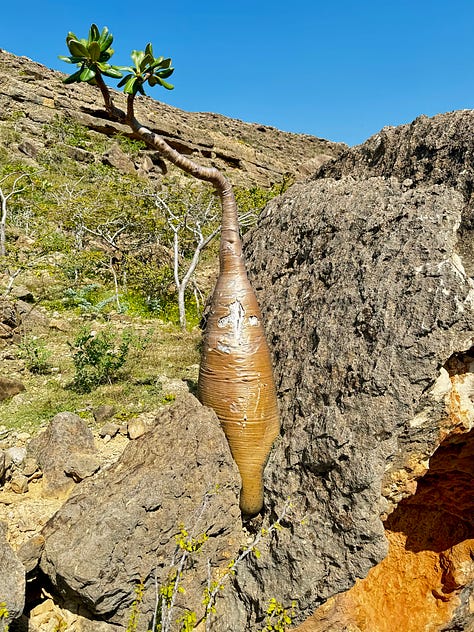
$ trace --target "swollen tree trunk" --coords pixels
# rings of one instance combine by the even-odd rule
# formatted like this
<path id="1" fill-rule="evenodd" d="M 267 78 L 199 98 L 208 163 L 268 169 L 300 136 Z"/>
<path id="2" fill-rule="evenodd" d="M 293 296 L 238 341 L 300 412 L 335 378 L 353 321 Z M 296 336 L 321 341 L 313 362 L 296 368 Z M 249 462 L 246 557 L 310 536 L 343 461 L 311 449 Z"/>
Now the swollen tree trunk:
<path id="1" fill-rule="evenodd" d="M 260 310 L 246 273 L 238 224 L 236 202 L 231 185 L 217 169 L 204 167 L 183 156 L 167 144 L 165 140 L 139 123 L 133 114 L 133 97 L 129 96 L 127 114 L 115 108 L 105 85 L 99 79 L 98 84 L 103 94 L 106 106 L 111 115 L 128 124 L 139 137 L 178 167 L 197 178 L 212 183 L 220 198 L 222 209 L 222 223 L 220 247 L 220 270 L 213 296 L 203 344 L 199 375 L 198 394 L 202 403 L 214 409 L 222 425 L 242 479 L 240 506 L 243 514 L 249 516 L 259 513 L 263 505 L 263 472 L 273 442 L 279 433 L 279 423 L 276 392 L 269 349 L 265 337 Z"/>
<path id="2" fill-rule="evenodd" d="M 240 505 L 242 512 L 247 515 L 257 514 L 263 506 L 263 471 L 272 445 L 279 432 L 277 401 L 270 355 L 263 330 L 261 313 L 246 273 L 238 227 L 236 203 L 229 200 L 223 210 L 220 252 L 220 271 L 212 299 L 203 345 L 199 376 L 198 391 L 202 403 L 214 409 L 222 425 L 242 478 Z"/>

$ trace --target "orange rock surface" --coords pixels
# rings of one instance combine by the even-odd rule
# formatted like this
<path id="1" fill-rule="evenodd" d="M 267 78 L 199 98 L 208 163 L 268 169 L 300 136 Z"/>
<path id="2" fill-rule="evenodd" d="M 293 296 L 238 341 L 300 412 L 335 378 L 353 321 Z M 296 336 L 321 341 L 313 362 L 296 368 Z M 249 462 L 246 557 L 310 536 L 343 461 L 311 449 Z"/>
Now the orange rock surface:
<path id="1" fill-rule="evenodd" d="M 314 615 L 296 629 L 301 632 L 436 632 L 452 619 L 453 614 L 460 602 L 458 595 L 461 589 L 474 581 L 474 431 L 463 434 L 455 434 L 448 438 L 431 458 L 428 472 L 418 483 L 416 494 L 401 502 L 385 522 L 389 548 L 388 556 L 368 573 L 366 578 L 358 581 L 351 590 L 332 599 L 317 610 Z"/>

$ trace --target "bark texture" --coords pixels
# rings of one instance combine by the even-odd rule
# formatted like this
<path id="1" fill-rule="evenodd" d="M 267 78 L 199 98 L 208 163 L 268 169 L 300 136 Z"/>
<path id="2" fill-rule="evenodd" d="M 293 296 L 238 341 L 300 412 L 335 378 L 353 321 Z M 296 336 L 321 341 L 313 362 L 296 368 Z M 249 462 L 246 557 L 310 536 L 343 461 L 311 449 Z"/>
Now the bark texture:
<path id="1" fill-rule="evenodd" d="M 263 472 L 271 447 L 279 432 L 279 424 L 276 393 L 272 372 L 272 364 L 263 328 L 260 310 L 246 274 L 241 254 L 235 253 L 235 246 L 226 250 L 226 242 L 223 236 L 224 247 L 221 257 L 221 271 L 215 288 L 204 338 L 199 378 L 199 397 L 204 404 L 214 409 L 220 420 L 242 478 L 242 488 L 240 506 L 244 515 L 255 515 L 261 510 L 263 503 Z"/>
<path id="2" fill-rule="evenodd" d="M 237 209 L 231 190 L 224 199 L 220 251 L 220 271 L 212 299 L 203 344 L 198 387 L 199 397 L 202 403 L 214 409 L 222 425 L 242 478 L 242 488 L 240 506 L 243 514 L 251 516 L 261 511 L 263 504 L 263 472 L 271 447 L 279 432 L 279 423 L 276 392 L 269 349 L 265 337 L 260 309 L 246 273 L 237 218 Z"/>

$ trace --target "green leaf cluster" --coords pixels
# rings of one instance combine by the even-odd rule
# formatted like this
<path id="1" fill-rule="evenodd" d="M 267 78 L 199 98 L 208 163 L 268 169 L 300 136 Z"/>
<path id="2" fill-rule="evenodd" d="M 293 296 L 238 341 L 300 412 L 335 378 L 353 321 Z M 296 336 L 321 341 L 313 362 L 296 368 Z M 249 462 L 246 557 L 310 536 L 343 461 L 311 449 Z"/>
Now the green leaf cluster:
<path id="1" fill-rule="evenodd" d="M 118 85 L 128 95 L 134 96 L 138 93 L 145 95 L 144 86 L 147 82 L 152 87 L 159 85 L 170 91 L 175 87 L 166 81 L 174 71 L 171 58 L 158 57 L 154 56 L 152 44 L 148 43 L 144 51 L 133 50 L 131 54 L 133 66 L 116 66 L 109 63 L 114 51 L 111 47 L 113 40 L 113 36 L 105 26 L 100 32 L 96 24 L 92 24 L 87 38 L 80 38 L 72 32 L 69 32 L 66 38 L 66 43 L 70 53 L 70 56 L 58 56 L 63 61 L 76 65 L 78 69 L 64 80 L 64 83 L 69 84 L 78 82 L 97 83 L 98 76 L 103 75 L 116 79 L 121 79 Z"/>
<path id="2" fill-rule="evenodd" d="M 126 361 L 132 341 L 132 335 L 130 331 L 124 331 L 120 339 L 111 331 L 96 332 L 87 327 L 82 329 L 73 344 L 69 343 L 69 347 L 72 351 L 72 357 L 76 373 L 73 382 L 73 388 L 79 392 L 89 392 L 101 384 L 109 383 L 118 377 L 118 373 Z"/>
<path id="3" fill-rule="evenodd" d="M 35 336 L 25 336 L 22 340 L 18 348 L 18 357 L 24 360 L 26 368 L 32 373 L 41 374 L 45 374 L 49 373 L 51 367 L 50 363 L 51 353 L 47 348 L 45 342 Z"/>
<path id="4" fill-rule="evenodd" d="M 143 600 L 144 588 L 144 583 L 142 579 L 135 587 L 135 593 L 136 597 L 132 604 L 131 610 L 127 624 L 126 632 L 136 632 L 138 624 L 140 613 L 140 606 Z"/>
<path id="5" fill-rule="evenodd" d="M 159 85 L 169 90 L 174 89 L 173 85 L 165 81 L 175 71 L 171 64 L 171 58 L 155 57 L 153 51 L 152 44 L 148 43 L 144 51 L 133 50 L 131 55 L 134 66 L 123 67 L 122 70 L 128 73 L 119 82 L 118 87 L 123 87 L 124 93 L 135 96 L 138 93 L 145 95 L 143 86 L 146 82 L 152 87 Z"/>
<path id="6" fill-rule="evenodd" d="M 202 533 L 196 537 L 191 536 L 185 528 L 182 523 L 180 526 L 180 532 L 175 537 L 177 546 L 182 550 L 190 553 L 194 553 L 200 551 L 203 545 L 209 538 L 209 537 L 206 533 Z"/>
<path id="7" fill-rule="evenodd" d="M 8 619 L 10 614 L 6 603 L 7 602 L 4 601 L 0 602 L 0 623 L 4 620 Z M 9 628 L 9 625 L 4 623 L 3 628 L 4 632 L 8 632 Z"/>
<path id="8" fill-rule="evenodd" d="M 74 33 L 69 32 L 66 38 L 66 42 L 71 56 L 60 56 L 59 58 L 65 62 L 77 65 L 79 69 L 64 80 L 64 83 L 68 84 L 78 82 L 83 82 L 94 83 L 97 74 L 101 73 L 112 78 L 118 79 L 122 77 L 122 73 L 119 67 L 112 65 L 108 63 L 114 52 L 111 46 L 114 38 L 105 26 L 101 33 L 96 25 L 92 23 L 87 39 L 80 39 Z"/>
<path id="9" fill-rule="evenodd" d="M 295 614 L 296 601 L 292 601 L 291 608 L 286 608 L 282 603 L 273 598 L 271 598 L 268 604 L 266 615 L 267 614 L 265 631 L 272 632 L 285 632 L 288 626 L 292 624 L 292 619 Z"/>

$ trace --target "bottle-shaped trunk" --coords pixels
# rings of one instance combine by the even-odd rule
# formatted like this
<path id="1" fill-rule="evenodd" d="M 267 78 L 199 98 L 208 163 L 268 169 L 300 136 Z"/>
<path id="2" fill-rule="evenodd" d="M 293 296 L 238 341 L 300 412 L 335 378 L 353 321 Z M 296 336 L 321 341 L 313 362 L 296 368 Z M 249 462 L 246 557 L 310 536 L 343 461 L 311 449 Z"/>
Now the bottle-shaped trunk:
<path id="1" fill-rule="evenodd" d="M 263 472 L 272 445 L 279 432 L 279 424 L 276 393 L 273 377 L 271 358 L 265 336 L 259 307 L 245 270 L 235 210 L 228 209 L 223 215 L 220 256 L 220 272 L 213 296 L 204 338 L 199 378 L 199 396 L 203 404 L 214 409 L 222 425 L 241 475 L 242 483 L 240 506 L 243 514 L 251 516 L 259 513 L 263 504 Z"/>

